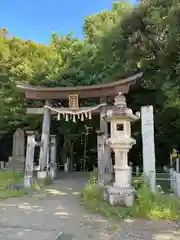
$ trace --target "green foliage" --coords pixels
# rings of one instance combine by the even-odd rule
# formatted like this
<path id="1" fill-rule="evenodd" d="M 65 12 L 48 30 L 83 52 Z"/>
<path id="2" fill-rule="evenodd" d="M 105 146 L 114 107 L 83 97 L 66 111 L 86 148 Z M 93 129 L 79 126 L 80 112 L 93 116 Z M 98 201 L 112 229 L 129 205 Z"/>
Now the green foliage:
<path id="1" fill-rule="evenodd" d="M 87 201 L 96 200 L 94 201 L 98 200 L 102 200 L 102 196 L 103 190 L 98 184 L 87 184 L 87 185 L 84 189 L 81 194 L 82 198 L 86 201 L 87 199 Z"/>
<path id="2" fill-rule="evenodd" d="M 92 184 L 97 184 L 98 182 L 98 170 L 99 169 L 95 168 L 94 167 L 93 172 L 90 173 L 90 178 L 89 183 Z"/>
<path id="3" fill-rule="evenodd" d="M 133 177 L 133 179 L 132 184 L 136 191 L 138 191 L 144 183 L 144 177 L 143 176 L 141 177 Z"/>
<path id="4" fill-rule="evenodd" d="M 150 1 L 143 1 L 135 6 L 122 2 L 114 3 L 110 11 L 104 11 L 87 17 L 84 24 L 85 40 L 75 39 L 71 33 L 63 37 L 53 33 L 50 45 L 38 44 L 32 41 L 26 41 L 10 35 L 7 29 L 0 29 L 0 74 L 0 92 L 0 131 L 12 132 L 18 127 L 31 128 L 33 122 L 33 129 L 39 128 L 41 118 L 36 116 L 35 122 L 29 117 L 25 116 L 25 110 L 26 104 L 23 100 L 22 95 L 18 93 L 14 83 L 17 81 L 24 82 L 36 85 L 48 86 L 52 87 L 59 86 L 74 86 L 83 84 L 88 85 L 114 81 L 138 71 L 143 71 L 144 75 L 143 79 L 137 83 L 136 88 L 132 89 L 127 97 L 128 103 L 133 110 L 139 110 L 142 105 L 148 105 L 152 104 L 154 106 L 155 130 L 155 139 L 156 145 L 161 147 L 156 148 L 157 158 L 159 163 L 169 162 L 169 153 L 173 147 L 179 149 L 180 115 L 180 80 L 179 76 L 180 70 L 180 51 L 179 47 L 180 41 L 180 2 L 177 0 L 170 1 L 166 0 L 161 1 L 154 0 Z M 133 157 L 134 161 L 138 161 L 138 154 L 141 150 L 140 126 L 137 126 L 137 144 L 134 148 L 134 153 Z M 37 106 L 39 103 L 35 101 L 32 106 Z"/>
<path id="5" fill-rule="evenodd" d="M 176 210 L 180 209 L 180 200 L 175 197 L 171 195 L 167 195 L 158 193 L 156 195 L 152 194 L 148 185 L 147 181 L 140 179 L 139 183 L 136 185 L 138 189 L 136 201 L 132 207 L 127 208 L 119 206 L 110 206 L 107 202 L 103 201 L 103 188 L 96 184 L 88 184 L 84 189 L 81 194 L 81 202 L 84 207 L 88 210 L 95 212 L 100 213 L 107 217 L 119 219 L 120 218 L 136 218 L 138 217 L 152 219 L 156 219 L 171 220 L 180 219 L 180 212 Z"/>
<path id="6" fill-rule="evenodd" d="M 156 195 L 152 194 L 149 187 L 147 183 L 143 183 L 138 192 L 138 196 L 137 203 L 134 207 L 134 212 L 135 216 L 140 217 L 146 217 L 150 219 L 158 219 L 171 220 L 180 219 L 180 214 L 178 210 L 180 206 L 180 200 L 175 197 L 170 195 L 166 195 L 157 193 Z"/>
<path id="7" fill-rule="evenodd" d="M 12 172 L 7 171 L 3 172 L 0 172 L 0 199 L 5 199 L 15 197 L 19 197 L 24 196 L 24 195 L 29 193 L 34 190 L 39 190 L 51 184 L 52 184 L 52 180 L 50 177 L 46 177 L 46 178 L 40 181 L 39 180 L 33 183 L 32 188 L 28 189 L 13 189 L 15 188 L 10 189 L 9 186 L 11 184 L 22 184 L 24 176 L 25 175 L 21 172 Z"/>
<path id="8" fill-rule="evenodd" d="M 118 2 L 120 3 L 113 3 L 112 10 L 110 11 L 106 11 L 104 10 L 97 14 L 95 14 L 86 18 L 85 20 L 84 27 L 85 36 L 88 40 L 89 42 L 93 43 L 98 41 L 108 33 L 112 31 L 112 30 L 124 17 L 125 16 L 132 11 L 132 5 L 122 2 Z"/>
<path id="9" fill-rule="evenodd" d="M 24 177 L 24 173 L 20 172 L 14 172 L 6 171 L 4 172 L 0 172 L 0 181 L 1 179 L 0 183 L 1 182 L 4 180 L 9 182 L 10 183 L 16 183 L 20 181 L 18 180 L 20 180 Z"/>

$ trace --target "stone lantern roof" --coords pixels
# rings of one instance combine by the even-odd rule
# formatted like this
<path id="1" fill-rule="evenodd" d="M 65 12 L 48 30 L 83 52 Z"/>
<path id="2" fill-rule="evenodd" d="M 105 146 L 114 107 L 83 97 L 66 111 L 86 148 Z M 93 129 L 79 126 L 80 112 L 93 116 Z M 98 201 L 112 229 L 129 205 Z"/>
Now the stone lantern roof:
<path id="1" fill-rule="evenodd" d="M 105 117 L 107 121 L 113 119 L 122 118 L 126 118 L 130 120 L 131 121 L 135 121 L 139 119 L 141 114 L 137 113 L 134 115 L 132 110 L 131 109 L 127 107 L 126 99 L 124 95 L 120 92 L 119 93 L 114 99 L 114 106 L 110 107 L 112 108 L 108 110 Z"/>

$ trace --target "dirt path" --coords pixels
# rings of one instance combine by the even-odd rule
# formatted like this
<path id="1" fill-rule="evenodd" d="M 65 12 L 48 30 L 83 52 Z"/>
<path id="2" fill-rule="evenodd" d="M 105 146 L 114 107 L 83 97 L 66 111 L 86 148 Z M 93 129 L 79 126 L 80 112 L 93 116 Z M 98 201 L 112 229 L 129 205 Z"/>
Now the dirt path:
<path id="1" fill-rule="evenodd" d="M 5 240 L 13 239 L 14 240 L 53 240 L 58 239 L 57 236 L 62 232 L 65 233 L 59 239 L 62 240 L 69 240 L 73 239 L 80 240 L 131 240 L 180 240 L 180 228 L 178 223 L 166 222 L 155 222 L 138 220 L 132 221 L 129 220 L 123 221 L 117 224 L 100 216 L 89 214 L 79 206 L 79 197 L 78 193 L 82 188 L 87 179 L 82 176 L 74 176 L 72 177 L 66 177 L 57 181 L 45 191 L 39 193 L 35 193 L 30 197 L 26 197 L 15 199 L 11 199 L 0 202 L 0 239 Z"/>

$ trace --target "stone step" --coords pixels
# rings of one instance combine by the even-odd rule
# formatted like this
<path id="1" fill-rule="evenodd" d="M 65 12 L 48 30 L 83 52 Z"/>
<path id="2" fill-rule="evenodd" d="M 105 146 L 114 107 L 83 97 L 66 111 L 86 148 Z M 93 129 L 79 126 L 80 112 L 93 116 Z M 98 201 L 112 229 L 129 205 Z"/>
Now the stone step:
<path id="1" fill-rule="evenodd" d="M 15 161 L 11 161 L 6 164 L 6 168 L 9 170 L 24 171 L 25 166 L 23 162 Z"/>

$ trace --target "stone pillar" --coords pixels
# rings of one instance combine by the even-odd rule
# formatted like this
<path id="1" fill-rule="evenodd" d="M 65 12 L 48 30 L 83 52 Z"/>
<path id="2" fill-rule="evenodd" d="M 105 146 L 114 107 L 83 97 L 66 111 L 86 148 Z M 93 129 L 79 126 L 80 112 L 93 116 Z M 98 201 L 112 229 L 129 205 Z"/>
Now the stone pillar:
<path id="1" fill-rule="evenodd" d="M 176 158 L 176 172 L 179 172 L 180 168 L 179 169 L 180 163 L 180 159 L 178 158 L 180 157 Z"/>
<path id="2" fill-rule="evenodd" d="M 143 150 L 142 148 L 143 156 L 143 172 L 144 174 L 148 179 L 150 183 L 151 191 L 155 193 L 156 189 L 156 164 L 155 151 L 154 132 L 154 121 L 153 106 L 149 105 L 151 106 L 142 106 L 141 109 L 141 124 L 142 140 L 142 144 Z"/>
<path id="3" fill-rule="evenodd" d="M 176 192 L 177 187 L 176 184 L 176 172 L 172 167 L 170 170 L 170 180 L 171 178 L 170 182 L 171 190 L 172 188 L 173 192 Z"/>
<path id="4" fill-rule="evenodd" d="M 26 156 L 25 167 L 24 182 L 24 186 L 27 188 L 31 187 L 32 183 L 33 174 L 34 164 L 34 152 L 36 143 L 35 140 L 35 136 L 34 132 L 28 131 L 27 134 L 27 143 Z"/>
<path id="5" fill-rule="evenodd" d="M 98 165 L 98 180 L 99 184 L 102 184 L 100 185 L 104 184 L 104 169 L 105 169 L 103 160 L 105 159 L 103 159 L 104 153 L 104 139 L 103 135 L 104 135 L 102 132 L 98 131 L 96 131 L 97 135 L 97 149 Z"/>
<path id="6" fill-rule="evenodd" d="M 101 136 L 101 140 L 100 140 L 102 145 L 101 150 L 102 148 L 102 154 L 101 152 L 100 157 L 103 159 L 99 160 L 99 161 L 101 165 L 100 169 L 102 170 L 103 174 L 103 178 L 104 183 L 109 183 L 112 179 L 112 163 L 110 149 L 108 145 L 106 142 L 108 138 L 108 123 L 105 119 L 106 110 L 106 106 L 102 106 L 104 107 L 101 107 L 100 116 L 100 132 L 104 134 Z M 107 100 L 102 98 L 99 100 L 103 103 Z M 105 169 L 102 169 L 103 168 Z"/>
<path id="7" fill-rule="evenodd" d="M 176 172 L 175 179 L 176 188 L 176 192 L 175 192 L 178 198 L 179 196 L 180 198 L 180 173 L 178 172 Z"/>
<path id="8" fill-rule="evenodd" d="M 50 154 L 50 175 L 53 180 L 56 176 L 57 167 L 56 160 L 56 135 L 51 135 L 50 138 L 51 145 Z"/>
<path id="9" fill-rule="evenodd" d="M 45 178 L 47 175 L 47 171 L 46 173 L 45 168 L 47 165 L 47 160 L 49 149 L 49 141 L 50 127 L 51 115 L 51 111 L 49 109 L 45 108 L 44 109 L 44 113 L 42 129 L 41 143 L 40 150 L 40 155 L 39 159 L 40 171 L 38 174 L 39 178 Z M 45 105 L 48 106 L 50 105 L 50 102 L 47 100 L 46 99 Z"/>
<path id="10" fill-rule="evenodd" d="M 0 161 L 0 170 L 3 171 L 5 167 L 5 162 L 4 161 Z"/>

